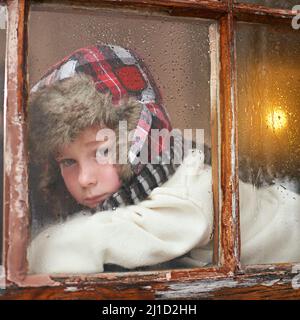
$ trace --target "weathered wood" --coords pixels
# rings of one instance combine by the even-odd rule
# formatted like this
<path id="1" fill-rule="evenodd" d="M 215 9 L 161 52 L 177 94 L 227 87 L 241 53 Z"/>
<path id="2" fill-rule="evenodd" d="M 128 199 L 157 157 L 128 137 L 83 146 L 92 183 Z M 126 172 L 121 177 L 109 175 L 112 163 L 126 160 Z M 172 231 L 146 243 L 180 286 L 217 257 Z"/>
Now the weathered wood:
<path id="1" fill-rule="evenodd" d="M 26 80 L 27 31 L 26 29 L 28 0 L 10 0 L 8 4 L 8 53 L 7 114 L 5 132 L 5 174 L 4 193 L 5 215 L 5 263 L 8 280 L 7 287 L 0 299 L 181 299 L 191 298 L 214 299 L 300 299 L 300 292 L 293 287 L 293 282 L 297 274 L 292 272 L 293 265 L 272 266 L 250 266 L 242 270 L 239 263 L 240 251 L 238 201 L 236 114 L 236 84 L 235 73 L 236 63 L 234 37 L 234 19 L 267 23 L 275 21 L 282 23 L 291 19 L 291 11 L 240 4 L 233 4 L 232 0 L 227 3 L 219 1 L 161 0 L 117 0 L 31 1 L 29 3 L 44 3 L 38 10 L 70 10 L 71 5 L 90 8 L 106 6 L 113 8 L 145 9 L 180 16 L 195 16 L 205 18 L 220 19 L 220 59 L 221 63 L 220 80 L 220 102 L 222 143 L 221 148 L 221 181 L 223 200 L 220 240 L 222 268 L 211 268 L 134 273 L 86 275 L 75 276 L 63 275 L 50 276 L 46 275 L 26 276 L 26 248 L 28 236 L 28 182 L 25 138 L 26 130 Z M 213 151 L 217 154 L 217 148 L 213 145 Z"/>
<path id="2" fill-rule="evenodd" d="M 7 59 L 6 63 L 7 71 L 7 84 L 6 119 L 4 122 L 5 141 L 4 142 L 4 214 L 5 218 L 4 233 L 5 237 L 4 246 L 4 263 L 6 270 L 8 280 L 18 283 L 26 276 L 26 248 L 28 236 L 29 217 L 28 206 L 28 182 L 26 145 L 25 141 L 26 131 L 25 119 L 26 91 L 26 44 L 27 40 L 26 35 L 26 18 L 27 12 L 24 0 L 13 0 L 7 2 L 8 16 L 8 21 L 7 28 L 8 32 L 7 45 Z"/>
<path id="3" fill-rule="evenodd" d="M 220 77 L 220 102 L 221 136 L 221 182 L 222 194 L 221 223 L 220 238 L 221 262 L 224 267 L 233 272 L 239 269 L 240 251 L 239 220 L 239 212 L 237 150 L 237 117 L 236 94 L 236 63 L 235 34 L 233 16 L 232 12 L 220 19 L 220 60 L 221 64 Z"/>
<path id="4" fill-rule="evenodd" d="M 219 75 L 219 44 L 220 40 L 219 33 L 219 27 L 216 23 L 210 25 L 209 31 L 210 47 L 211 70 L 210 75 L 210 91 L 211 113 L 211 139 L 212 179 L 213 200 L 214 216 L 214 228 L 213 251 L 213 265 L 219 265 L 219 232 L 220 210 L 220 183 L 219 142 L 219 127 L 220 123 L 219 114 Z"/>
<path id="5" fill-rule="evenodd" d="M 67 284 L 76 284 L 84 282 L 101 283 L 108 281 L 112 283 L 116 282 L 141 284 L 145 282 L 152 282 L 176 280 L 185 281 L 195 279 L 204 279 L 208 277 L 215 277 L 226 274 L 224 270 L 220 268 L 210 267 L 212 268 L 201 268 L 169 270 L 140 272 L 136 271 L 132 272 L 108 273 L 74 275 L 68 274 L 44 275 L 29 275 L 24 278 L 22 283 L 17 284 L 21 287 L 57 286 L 61 285 L 62 283 Z"/>
<path id="6" fill-rule="evenodd" d="M 80 0 L 62 0 L 58 2 L 57 0 L 36 0 L 30 2 L 34 4 L 43 4 L 43 7 L 40 7 L 39 10 L 52 10 L 66 12 L 70 9 L 71 6 L 88 8 L 107 7 L 114 8 L 145 9 L 168 13 L 169 15 L 218 19 L 229 12 L 231 7 L 234 16 L 237 20 L 250 22 L 271 23 L 290 23 L 292 18 L 294 17 L 294 13 L 290 10 L 266 7 L 261 5 L 253 4 L 235 3 L 233 4 L 231 0 L 225 1 L 211 1 L 169 0 L 90 0 L 86 1 Z"/>
<path id="7" fill-rule="evenodd" d="M 43 10 L 59 12 L 68 12 L 83 8 L 86 9 L 104 8 L 127 9 L 143 11 L 157 12 L 161 14 L 165 13 L 171 16 L 176 16 L 195 17 L 216 19 L 227 12 L 228 8 L 225 3 L 217 1 L 200 1 L 178 0 L 174 0 L 170 1 L 166 0 L 102 0 L 91 0 L 87 1 L 77 0 L 65 0 L 59 1 L 59 6 L 57 1 L 53 0 L 46 1 L 42 0 L 30 1 L 35 4 L 34 9 L 37 10 Z M 41 6 L 36 4 L 43 4 Z"/>
<path id="8" fill-rule="evenodd" d="M 169 8 L 179 7 L 184 8 L 201 8 L 221 12 L 228 11 L 228 7 L 226 3 L 222 1 L 210 0 L 148 0 L 63 0 L 59 1 L 55 0 L 32 0 L 31 3 L 55 4 L 80 5 L 87 7 L 92 6 L 97 7 L 106 4 L 120 5 L 121 4 L 125 5 L 142 6 L 156 6 L 162 8 L 164 7 Z"/>
<path id="9" fill-rule="evenodd" d="M 291 24 L 291 20 L 295 15 L 292 10 L 288 10 L 275 8 L 268 8 L 263 6 L 251 4 L 242 4 L 234 4 L 233 11 L 234 16 L 237 20 L 251 22 L 255 22 L 269 24 L 279 24 L 277 23 L 286 24 Z"/>
<path id="10" fill-rule="evenodd" d="M 298 287 L 297 275 L 289 272 L 280 272 L 267 272 L 258 274 L 242 275 L 231 277 L 224 275 L 198 280 L 191 280 L 183 281 L 179 279 L 175 280 L 171 279 L 160 279 L 156 281 L 130 282 L 105 280 L 96 282 L 84 280 L 80 282 L 76 281 L 62 282 L 61 286 L 53 287 L 23 288 L 9 288 L 0 298 L 1 299 L 91 299 L 99 300 L 106 299 L 197 299 L 300 299 L 300 290 Z"/>

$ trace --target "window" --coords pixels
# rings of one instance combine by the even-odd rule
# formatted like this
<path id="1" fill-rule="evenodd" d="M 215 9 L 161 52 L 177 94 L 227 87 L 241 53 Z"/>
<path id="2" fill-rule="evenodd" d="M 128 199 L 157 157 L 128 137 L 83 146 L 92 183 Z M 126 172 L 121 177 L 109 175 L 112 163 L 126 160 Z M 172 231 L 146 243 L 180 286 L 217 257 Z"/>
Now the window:
<path id="1" fill-rule="evenodd" d="M 138 56 L 148 68 L 154 79 L 152 86 L 157 85 L 162 95 L 162 102 L 170 116 L 173 129 L 178 130 L 189 139 L 187 135 L 191 133 L 194 139 L 202 140 L 202 130 L 207 147 L 211 145 L 211 131 L 210 127 L 211 117 L 210 86 L 211 72 L 216 73 L 213 69 L 217 64 L 215 55 L 210 53 L 211 48 L 216 44 L 217 25 L 214 21 L 195 18 L 190 19 L 156 14 L 142 14 L 138 12 L 127 10 L 97 9 L 91 15 L 90 10 L 79 9 L 73 10 L 60 5 L 55 9 L 47 10 L 44 5 L 33 5 L 29 17 L 29 32 L 28 69 L 30 80 L 30 88 L 34 87 L 45 71 L 75 50 L 93 45 L 107 45 L 116 47 L 114 54 L 119 54 L 121 61 L 124 48 L 128 48 Z M 43 179 L 39 171 L 44 175 L 45 171 L 43 164 L 36 166 L 32 164 L 30 171 L 32 175 L 29 189 L 31 196 L 32 235 L 36 234 L 52 221 L 57 223 L 57 212 L 62 212 L 62 216 L 69 215 L 65 212 L 75 212 L 79 210 L 58 182 L 45 200 L 42 193 L 38 190 L 39 181 Z M 205 258 L 198 248 L 187 256 L 151 266 L 142 267 L 151 270 L 190 267 L 197 266 L 212 262 L 213 250 L 205 250 Z M 41 131 L 46 127 L 41 115 L 41 106 L 37 105 L 29 115 L 29 121 L 32 114 L 32 131 Z M 32 162 L 38 157 L 39 151 L 29 150 L 34 156 Z M 63 205 L 59 207 L 59 198 L 63 196 Z M 196 254 L 202 257 L 201 261 L 194 259 Z M 111 270 L 112 266 L 104 266 L 104 270 Z M 113 58 L 109 57 L 106 62 L 113 63 Z M 208 206 L 212 211 L 212 198 Z M 46 99 L 47 105 L 51 104 L 50 100 Z M 38 144 L 37 137 L 33 144 Z M 207 192 L 212 193 L 212 186 Z M 186 224 L 189 218 L 186 214 Z M 60 192 L 55 193 L 54 188 Z M 125 250 L 131 250 L 128 246 Z M 39 138 L 44 135 L 38 134 Z M 41 145 L 46 143 L 42 140 Z M 213 244 L 211 240 L 209 247 Z M 130 126 L 129 120 L 127 126 Z"/>
<path id="2" fill-rule="evenodd" d="M 4 262 L 7 272 L 8 286 L 5 297 L 41 298 L 46 296 L 57 297 L 68 293 L 68 297 L 103 298 L 135 297 L 140 298 L 219 298 L 224 296 L 233 298 L 254 297 L 279 297 L 284 298 L 299 297 L 299 293 L 293 285 L 296 267 L 287 260 L 285 264 L 253 265 L 241 266 L 240 259 L 238 153 L 243 151 L 243 144 L 239 142 L 238 127 L 241 121 L 239 113 L 244 106 L 240 103 L 239 82 L 242 78 L 241 68 L 247 68 L 239 58 L 256 28 L 269 30 L 271 24 L 283 25 L 280 32 L 299 39 L 299 31 L 292 34 L 291 22 L 295 15 L 290 8 L 285 10 L 279 9 L 273 3 L 268 7 L 228 1 L 205 1 L 192 4 L 188 1 L 139 2 L 134 1 L 131 6 L 141 14 L 148 13 L 168 16 L 175 16 L 188 24 L 197 21 L 205 26 L 205 20 L 213 21 L 218 27 L 210 32 L 215 32 L 215 38 L 210 37 L 210 60 L 214 61 L 211 56 L 217 57 L 217 65 L 211 64 L 210 77 L 211 136 L 214 203 L 215 218 L 214 265 L 203 268 L 161 270 L 157 271 L 124 273 L 111 276 L 107 274 L 73 276 L 65 275 L 27 275 L 26 264 L 26 249 L 29 236 L 29 207 L 28 192 L 27 147 L 24 143 L 26 135 L 26 106 L 28 91 L 26 82 L 27 50 L 27 26 L 28 12 L 39 17 L 30 7 L 39 1 L 13 1 L 7 2 L 8 13 L 7 72 L 7 104 L 5 129 L 6 145 L 5 157 L 13 155 L 5 160 L 4 211 L 5 225 L 10 236 L 5 239 Z M 96 12 L 103 12 L 108 8 L 121 11 L 128 8 L 128 2 L 93 1 L 91 6 L 81 1 L 64 1 L 65 9 L 71 12 L 68 17 L 72 16 L 72 6 L 87 7 L 93 20 Z M 29 62 L 29 76 L 39 77 L 30 73 L 30 67 L 35 63 L 37 67 L 42 63 L 51 65 L 51 53 L 49 53 L 49 62 L 36 60 L 31 53 L 36 52 L 31 46 L 29 33 Z M 54 15 L 59 4 L 42 1 L 44 7 Z M 279 33 L 275 37 L 279 47 L 286 44 Z M 21 292 L 17 287 L 10 287 L 9 283 L 24 287 Z M 299 77 L 299 71 L 291 71 L 294 77 Z M 207 290 L 207 281 L 211 284 L 211 290 Z M 257 23 L 254 25 L 247 25 L 243 22 Z M 191 43 L 192 39 L 187 39 L 187 43 Z M 279 49 L 273 51 L 275 56 Z M 298 90 L 292 86 L 290 90 Z M 247 38 L 246 33 L 252 34 Z M 294 48 L 295 56 L 298 51 Z M 284 290 L 284 296 L 280 293 Z"/>
<path id="3" fill-rule="evenodd" d="M 246 224 L 252 223 L 252 231 L 256 229 L 255 225 L 267 224 L 271 232 L 275 232 L 277 223 L 291 231 L 298 222 L 297 213 L 300 209 L 295 206 L 300 181 L 299 170 L 300 159 L 299 150 L 299 129 L 297 124 L 299 120 L 299 80 L 299 49 L 298 32 L 288 26 L 278 26 L 238 23 L 237 28 L 237 45 L 238 125 L 239 147 L 239 168 L 241 175 L 258 188 L 252 189 L 248 195 L 243 192 L 247 186 L 240 182 L 240 208 L 242 247 L 249 237 L 254 238 Z M 257 246 L 255 257 L 250 258 L 252 263 L 258 262 L 265 263 L 298 262 L 299 258 L 297 253 L 293 256 L 289 256 L 289 260 L 282 261 L 279 253 L 283 238 L 277 236 L 268 241 L 262 234 L 259 238 L 264 245 Z M 249 250 L 246 245 L 241 253 L 242 260 L 248 260 Z M 277 253 L 270 254 L 269 246 L 276 247 Z M 257 214 L 260 206 L 264 206 L 263 214 Z M 251 219 L 248 213 L 249 207 L 253 205 Z M 284 210 L 287 206 L 290 210 Z"/>

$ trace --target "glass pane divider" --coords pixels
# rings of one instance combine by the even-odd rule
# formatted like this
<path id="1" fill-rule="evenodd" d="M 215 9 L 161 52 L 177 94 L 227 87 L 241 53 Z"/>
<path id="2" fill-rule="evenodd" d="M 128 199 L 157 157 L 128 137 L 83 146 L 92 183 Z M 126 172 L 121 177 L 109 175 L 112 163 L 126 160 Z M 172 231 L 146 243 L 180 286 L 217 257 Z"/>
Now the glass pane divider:
<path id="1" fill-rule="evenodd" d="M 219 146 L 220 138 L 220 126 L 219 85 L 219 75 L 220 47 L 219 49 L 220 38 L 219 23 L 215 23 L 210 26 L 209 31 L 210 46 L 211 68 L 210 86 L 211 106 L 211 124 L 212 162 L 212 184 L 214 216 L 214 234 L 213 257 L 213 263 L 218 266 L 219 258 L 219 233 L 220 227 L 219 225 L 220 221 L 219 217 L 221 200 L 220 195 L 220 165 L 219 161 L 220 157 L 220 150 Z"/>
<path id="2" fill-rule="evenodd" d="M 235 36 L 233 12 L 220 19 L 220 60 L 221 64 L 220 77 L 220 106 L 221 128 L 221 189 L 222 195 L 220 230 L 220 255 L 221 261 L 219 261 L 223 268 L 227 269 L 229 273 L 234 273 L 240 269 L 240 241 L 239 218 L 239 206 L 237 154 L 237 117 L 236 94 L 236 59 Z"/>

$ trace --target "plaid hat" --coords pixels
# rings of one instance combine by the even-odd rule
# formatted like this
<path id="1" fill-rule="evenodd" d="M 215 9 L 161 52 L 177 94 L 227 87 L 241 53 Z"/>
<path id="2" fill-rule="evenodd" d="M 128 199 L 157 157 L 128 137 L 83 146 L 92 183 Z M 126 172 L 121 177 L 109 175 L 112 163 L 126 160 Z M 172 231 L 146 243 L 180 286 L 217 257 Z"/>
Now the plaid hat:
<path id="1" fill-rule="evenodd" d="M 113 104 L 117 109 L 121 100 L 133 98 L 142 104 L 139 118 L 128 153 L 128 160 L 134 174 L 132 179 L 122 185 L 120 189 L 109 198 L 105 200 L 98 209 L 103 210 L 112 209 L 119 206 L 137 203 L 146 198 L 153 189 L 166 181 L 175 171 L 178 166 L 173 161 L 175 154 L 174 144 L 168 135 L 164 135 L 159 138 L 153 136 L 152 129 L 166 129 L 169 133 L 172 129 L 168 114 L 162 103 L 161 95 L 148 69 L 142 59 L 132 50 L 113 45 L 97 45 L 78 49 L 51 68 L 32 89 L 32 93 L 37 92 L 41 89 L 79 73 L 83 73 L 91 77 L 98 92 L 111 95 Z M 144 162 L 140 156 L 144 148 L 148 148 L 148 164 Z M 159 164 L 151 164 L 149 160 L 154 159 L 158 160 Z M 161 163 L 163 157 L 165 164 Z"/>

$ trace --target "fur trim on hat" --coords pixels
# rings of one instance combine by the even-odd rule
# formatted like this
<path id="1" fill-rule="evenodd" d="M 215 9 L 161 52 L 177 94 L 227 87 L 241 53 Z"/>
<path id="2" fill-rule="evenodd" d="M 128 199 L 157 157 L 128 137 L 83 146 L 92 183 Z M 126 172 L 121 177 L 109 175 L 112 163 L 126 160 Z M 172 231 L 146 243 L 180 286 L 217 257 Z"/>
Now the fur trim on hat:
<path id="1" fill-rule="evenodd" d="M 96 90 L 93 80 L 88 76 L 82 73 L 78 73 L 72 77 L 56 82 L 52 85 L 43 88 L 31 94 L 29 102 L 29 139 L 31 153 L 30 154 L 31 160 L 39 164 L 46 163 L 52 158 L 56 156 L 60 148 L 75 140 L 78 135 L 86 128 L 97 125 L 111 129 L 116 132 L 117 146 L 117 160 L 118 158 L 118 137 L 119 121 L 127 121 L 127 126 L 128 132 L 135 129 L 139 120 L 142 107 L 141 103 L 132 99 L 120 102 L 117 106 L 112 104 L 111 96 L 107 94 L 102 94 Z M 118 166 L 121 181 L 127 181 L 132 177 L 133 173 L 130 163 Z M 47 178 L 49 183 L 51 178 L 44 175 L 44 188 Z"/>

